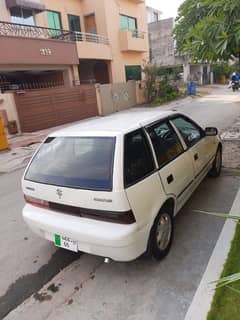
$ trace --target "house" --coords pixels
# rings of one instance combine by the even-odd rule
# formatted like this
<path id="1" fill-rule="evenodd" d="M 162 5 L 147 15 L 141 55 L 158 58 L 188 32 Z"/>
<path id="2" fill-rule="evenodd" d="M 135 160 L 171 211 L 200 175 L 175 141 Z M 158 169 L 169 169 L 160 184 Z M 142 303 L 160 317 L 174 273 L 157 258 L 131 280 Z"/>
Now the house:
<path id="1" fill-rule="evenodd" d="M 94 94 L 89 88 L 96 83 L 103 84 L 125 82 L 129 80 L 140 80 L 142 76 L 141 70 L 143 65 L 148 61 L 148 41 L 145 0 L 103 0 L 99 1 L 88 0 L 0 0 L 0 89 L 5 93 L 1 95 L 0 100 L 4 100 L 0 105 L 0 109 L 6 109 L 9 120 L 17 120 L 20 129 L 30 131 L 35 128 L 39 129 L 52 126 L 53 122 L 49 123 L 49 114 L 53 115 L 56 111 L 49 111 L 50 103 L 44 110 L 39 111 L 40 101 L 36 102 L 42 94 L 51 88 L 51 96 L 47 95 L 45 101 L 54 100 L 53 89 L 58 93 L 63 89 L 64 104 L 69 109 L 73 99 L 73 93 L 80 89 L 75 87 L 80 86 L 83 90 L 85 85 L 89 86 L 86 94 L 91 98 Z M 59 119 L 59 111 L 55 115 L 54 126 L 84 116 L 76 115 L 74 107 L 70 107 L 73 116 L 67 119 L 67 109 L 63 118 Z M 19 91 L 24 92 L 26 96 L 32 89 L 36 94 L 22 103 Z M 15 99 L 5 96 L 10 93 L 14 94 Z M 24 119 L 28 119 L 28 125 L 24 124 Z M 24 114 L 19 115 L 24 107 Z M 3 103 L 7 100 L 8 107 Z M 77 94 L 83 97 L 83 92 Z M 30 122 L 35 123 L 29 127 Z M 15 100 L 16 107 L 12 101 Z M 29 103 L 28 108 L 25 103 Z"/>
<path id="2" fill-rule="evenodd" d="M 185 83 L 191 80 L 195 81 L 201 85 L 210 83 L 210 65 L 204 64 L 193 64 L 188 56 L 182 56 L 177 54 L 175 47 L 175 42 L 173 34 L 174 24 L 174 18 L 169 18 L 167 19 L 162 19 L 148 23 L 149 38 L 150 54 L 150 59 L 151 63 L 159 65 L 172 67 L 177 66 L 182 66 L 183 70 L 183 79 Z M 147 12 L 152 12 L 153 9 L 149 10 L 147 7 Z"/>
<path id="3" fill-rule="evenodd" d="M 148 6 L 146 7 L 147 11 L 147 22 L 150 23 L 159 21 L 161 18 L 162 13 L 161 11 L 154 8 L 152 8 Z"/>

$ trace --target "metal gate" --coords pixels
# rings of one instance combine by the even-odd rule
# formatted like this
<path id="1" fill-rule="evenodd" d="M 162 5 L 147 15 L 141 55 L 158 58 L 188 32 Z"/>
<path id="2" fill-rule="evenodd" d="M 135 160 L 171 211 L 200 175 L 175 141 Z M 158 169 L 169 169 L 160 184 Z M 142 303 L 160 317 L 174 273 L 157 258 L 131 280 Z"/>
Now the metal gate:
<path id="1" fill-rule="evenodd" d="M 81 85 L 69 88 L 53 88 L 36 90 L 32 90 L 15 93 L 15 99 L 22 133 L 23 132 L 31 132 L 52 127 L 98 115 L 98 111 L 95 85 Z"/>
<path id="2" fill-rule="evenodd" d="M 208 74 L 208 68 L 207 66 L 203 66 L 203 85 L 211 84 L 210 83 L 210 74 Z"/>

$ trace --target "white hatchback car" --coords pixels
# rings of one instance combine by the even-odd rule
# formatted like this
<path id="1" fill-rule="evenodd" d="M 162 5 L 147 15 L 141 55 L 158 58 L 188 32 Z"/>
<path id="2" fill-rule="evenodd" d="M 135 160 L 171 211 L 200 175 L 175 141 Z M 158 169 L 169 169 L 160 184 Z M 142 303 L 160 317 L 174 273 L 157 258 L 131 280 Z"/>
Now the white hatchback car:
<path id="1" fill-rule="evenodd" d="M 211 127 L 204 130 L 197 124 L 184 115 L 170 111 L 134 109 L 105 117 L 89 120 L 56 132 L 48 136 L 30 161 L 22 180 L 22 186 L 26 202 L 23 212 L 24 219 L 33 231 L 42 237 L 55 243 L 56 246 L 75 251 L 81 251 L 120 261 L 131 261 L 146 252 L 157 259 L 163 258 L 169 251 L 173 237 L 173 218 L 207 174 L 218 176 L 221 170 L 222 154 L 222 145 L 216 128 Z"/>

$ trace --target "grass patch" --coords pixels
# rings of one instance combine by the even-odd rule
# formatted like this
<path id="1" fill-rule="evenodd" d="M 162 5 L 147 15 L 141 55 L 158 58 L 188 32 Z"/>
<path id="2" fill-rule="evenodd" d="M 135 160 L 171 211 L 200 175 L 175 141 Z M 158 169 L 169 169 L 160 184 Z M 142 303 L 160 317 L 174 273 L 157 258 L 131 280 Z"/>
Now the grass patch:
<path id="1" fill-rule="evenodd" d="M 211 309 L 208 315 L 207 320 L 240 320 L 240 281 L 236 281 L 228 286 L 219 288 L 216 290 L 211 308 Z M 230 251 L 227 259 L 225 263 L 223 271 L 221 275 L 221 278 L 240 272 L 240 224 L 238 224 L 236 230 L 234 238 L 232 242 Z M 238 290 L 239 292 L 233 291 Z"/>

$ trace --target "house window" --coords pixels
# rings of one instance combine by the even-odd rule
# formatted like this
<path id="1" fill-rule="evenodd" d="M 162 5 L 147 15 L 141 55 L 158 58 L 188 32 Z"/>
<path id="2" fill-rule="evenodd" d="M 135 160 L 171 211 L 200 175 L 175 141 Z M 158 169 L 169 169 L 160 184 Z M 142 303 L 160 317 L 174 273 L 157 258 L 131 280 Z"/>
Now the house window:
<path id="1" fill-rule="evenodd" d="M 141 80 L 142 76 L 141 78 L 141 66 L 137 65 L 138 66 L 125 66 L 126 80 L 126 81 L 133 80 L 137 80 L 135 81 Z"/>
<path id="2" fill-rule="evenodd" d="M 30 25 L 35 25 L 34 16 L 33 11 L 29 9 L 25 9 L 18 7 L 14 7 L 10 9 L 11 19 L 11 21 L 12 23 Z"/>
<path id="3" fill-rule="evenodd" d="M 49 28 L 56 29 L 60 29 L 58 30 L 62 29 L 61 18 L 60 14 L 59 12 L 51 11 L 47 11 L 47 17 Z"/>
<path id="4" fill-rule="evenodd" d="M 81 32 L 80 17 L 75 15 L 70 15 L 69 13 L 68 17 L 69 29 L 71 31 Z"/>
<path id="5" fill-rule="evenodd" d="M 120 15 L 120 29 L 124 31 L 133 31 L 137 30 L 137 20 L 136 18 L 123 15 Z"/>
<path id="6" fill-rule="evenodd" d="M 157 22 L 158 20 L 158 13 L 156 12 L 154 12 L 153 15 L 154 22 Z"/>

